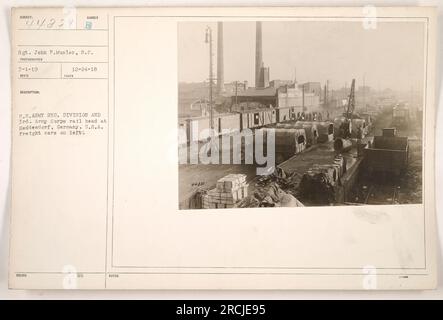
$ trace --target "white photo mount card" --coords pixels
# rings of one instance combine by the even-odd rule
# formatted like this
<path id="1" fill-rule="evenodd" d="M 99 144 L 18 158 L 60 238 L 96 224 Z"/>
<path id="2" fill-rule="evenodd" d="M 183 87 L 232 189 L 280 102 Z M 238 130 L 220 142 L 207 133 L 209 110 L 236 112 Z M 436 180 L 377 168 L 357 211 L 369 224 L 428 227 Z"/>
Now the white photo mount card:
<path id="1" fill-rule="evenodd" d="M 358 290 L 433 289 L 437 282 L 437 252 L 434 178 L 436 10 L 430 7 L 266 8 L 16 8 L 12 9 L 12 206 L 9 284 L 11 289 L 354 289 Z"/>

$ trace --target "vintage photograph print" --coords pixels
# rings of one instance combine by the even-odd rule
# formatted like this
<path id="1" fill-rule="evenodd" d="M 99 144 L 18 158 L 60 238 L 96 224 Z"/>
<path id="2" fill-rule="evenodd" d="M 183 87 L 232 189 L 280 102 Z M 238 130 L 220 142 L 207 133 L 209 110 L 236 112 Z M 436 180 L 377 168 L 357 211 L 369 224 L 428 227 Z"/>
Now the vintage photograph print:
<path id="1" fill-rule="evenodd" d="M 325 19 L 313 20 L 213 21 L 187 21 L 178 23 L 178 129 L 179 209 L 220 209 L 233 208 L 411 204 L 422 204 L 423 105 L 425 88 L 425 24 L 420 21 L 379 19 L 375 21 Z"/>

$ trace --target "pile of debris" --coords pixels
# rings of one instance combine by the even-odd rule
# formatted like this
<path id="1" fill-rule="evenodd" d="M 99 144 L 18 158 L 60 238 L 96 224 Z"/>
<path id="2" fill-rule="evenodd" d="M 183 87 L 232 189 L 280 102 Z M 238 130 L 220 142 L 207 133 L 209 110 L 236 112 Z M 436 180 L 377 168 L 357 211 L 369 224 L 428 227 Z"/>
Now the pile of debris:
<path id="1" fill-rule="evenodd" d="M 256 187 L 261 188 L 267 186 L 272 182 L 274 182 L 284 190 L 295 190 L 298 185 L 300 179 L 300 175 L 295 171 L 291 174 L 287 174 L 284 170 L 279 167 L 275 167 L 274 173 L 260 177 L 255 185 Z"/>
<path id="2" fill-rule="evenodd" d="M 346 160 L 341 155 L 337 156 L 332 164 L 320 165 L 315 165 L 304 174 L 299 185 L 299 193 L 301 198 L 308 200 L 314 204 L 323 205 L 327 205 L 335 202 L 335 186 L 340 186 L 342 177 L 346 171 Z"/>
<path id="3" fill-rule="evenodd" d="M 274 183 L 269 184 L 267 188 L 261 190 L 254 193 L 254 197 L 259 203 L 259 207 L 300 207 L 304 205 L 292 195 L 282 190 L 277 183 L 273 182 Z"/>
<path id="4" fill-rule="evenodd" d="M 255 190 L 253 194 L 239 203 L 238 207 L 299 207 L 304 205 L 291 193 L 295 191 L 299 181 L 298 174 L 294 172 L 293 174 L 288 175 L 281 169 L 277 167 L 274 173 L 270 175 L 260 177 L 255 185 Z"/>
<path id="5" fill-rule="evenodd" d="M 216 188 L 210 190 L 202 196 L 202 207 L 205 209 L 228 208 L 233 208 L 237 207 L 238 203 L 242 200 L 248 196 L 248 185 L 246 182 L 246 174 L 230 174 L 218 180 L 216 184 Z"/>
<path id="6" fill-rule="evenodd" d="M 331 180 L 329 176 L 324 172 L 315 172 L 309 171 L 303 175 L 300 185 L 300 194 L 303 198 L 313 202 L 315 204 L 322 204 L 326 205 L 335 202 L 335 191 Z"/>

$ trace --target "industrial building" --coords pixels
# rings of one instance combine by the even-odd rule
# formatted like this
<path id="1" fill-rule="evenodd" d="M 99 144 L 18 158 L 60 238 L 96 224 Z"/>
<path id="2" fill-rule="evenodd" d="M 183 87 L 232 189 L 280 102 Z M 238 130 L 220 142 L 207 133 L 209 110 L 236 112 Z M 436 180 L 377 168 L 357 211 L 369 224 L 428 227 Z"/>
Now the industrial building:
<path id="1" fill-rule="evenodd" d="M 294 85 L 294 81 L 292 80 L 288 80 L 274 79 L 270 81 L 269 84 L 270 87 L 278 88 L 284 86 L 290 86 Z"/>
<path id="2" fill-rule="evenodd" d="M 312 92 L 306 92 L 304 89 L 297 86 L 292 87 L 288 86 L 283 86 L 278 89 L 278 97 L 277 106 L 280 108 L 284 108 L 288 107 L 295 108 L 296 111 L 304 112 L 308 112 L 317 111 L 320 106 L 320 96 Z"/>
<path id="3" fill-rule="evenodd" d="M 301 85 L 300 83 L 299 88 L 304 90 L 305 93 L 311 93 L 315 95 L 320 97 L 322 93 L 322 89 L 321 84 L 320 82 L 307 82 L 302 84 Z"/>
<path id="4" fill-rule="evenodd" d="M 277 89 L 272 87 L 265 88 L 248 88 L 248 89 L 238 93 L 237 96 L 233 96 L 231 97 L 233 104 L 234 102 L 241 103 L 257 103 L 261 105 L 265 108 L 274 108 L 278 106 L 278 100 Z"/>
<path id="5" fill-rule="evenodd" d="M 224 86 L 224 95 L 227 96 L 235 96 L 237 93 L 242 92 L 248 89 L 248 81 L 244 80 L 246 81 L 235 81 L 226 83 L 225 81 Z"/>

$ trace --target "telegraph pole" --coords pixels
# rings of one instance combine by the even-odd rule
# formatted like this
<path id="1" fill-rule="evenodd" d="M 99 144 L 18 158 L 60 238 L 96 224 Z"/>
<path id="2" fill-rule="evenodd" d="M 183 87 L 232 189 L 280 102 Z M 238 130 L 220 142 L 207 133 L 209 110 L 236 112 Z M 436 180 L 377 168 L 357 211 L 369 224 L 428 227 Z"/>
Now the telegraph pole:
<path id="1" fill-rule="evenodd" d="M 211 139 L 213 136 L 214 127 L 213 114 L 213 51 L 212 34 L 212 30 L 208 25 L 206 29 L 205 39 L 205 43 L 209 43 L 209 103 L 210 115 L 210 119 Z"/>
<path id="2" fill-rule="evenodd" d="M 302 113 L 305 109 L 305 85 L 303 82 L 302 87 Z"/>
<path id="3" fill-rule="evenodd" d="M 213 49 L 212 34 L 212 30 L 208 25 L 206 29 L 205 39 L 205 43 L 209 44 L 209 103 L 210 117 L 209 121 L 210 131 L 210 146 L 208 146 L 210 154 L 212 155 L 214 151 L 218 152 L 218 148 L 216 143 L 214 143 L 215 136 L 214 131 L 214 114 L 213 105 L 214 107 L 213 94 L 214 79 L 213 72 Z"/>
<path id="4" fill-rule="evenodd" d="M 238 81 L 235 81 L 235 104 L 237 111 L 238 109 Z M 232 113 L 232 109 L 231 107 L 231 111 Z"/>
<path id="5" fill-rule="evenodd" d="M 365 73 L 363 76 L 363 103 L 366 113 L 368 110 L 367 111 L 366 97 L 366 92 L 365 77 Z"/>

